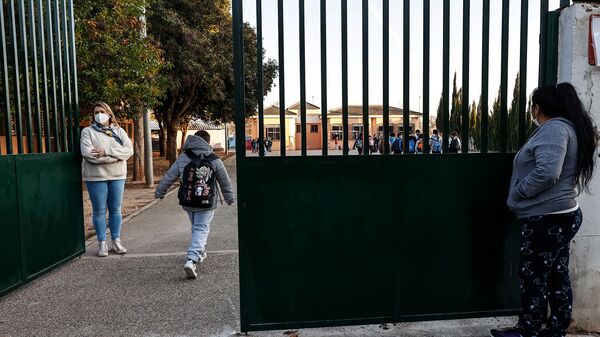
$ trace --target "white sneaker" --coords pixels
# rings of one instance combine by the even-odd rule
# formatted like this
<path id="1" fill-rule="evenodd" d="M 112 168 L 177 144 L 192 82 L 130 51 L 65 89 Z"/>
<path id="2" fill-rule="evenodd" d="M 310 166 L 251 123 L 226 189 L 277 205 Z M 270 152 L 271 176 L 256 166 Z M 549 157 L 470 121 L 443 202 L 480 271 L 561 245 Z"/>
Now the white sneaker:
<path id="1" fill-rule="evenodd" d="M 198 261 L 199 263 L 203 262 L 206 258 L 207 257 L 207 253 L 206 252 L 202 252 L 204 253 L 201 253 L 199 257 L 199 261 Z"/>
<path id="2" fill-rule="evenodd" d="M 97 256 L 100 257 L 104 257 L 108 256 L 108 249 L 106 243 L 106 241 L 101 241 L 98 243 L 99 249 L 98 247 L 98 252 Z"/>
<path id="3" fill-rule="evenodd" d="M 186 273 L 188 279 L 195 279 L 197 278 L 196 265 L 192 260 L 188 259 L 185 264 L 183 268 Z"/>
<path id="4" fill-rule="evenodd" d="M 111 250 L 117 254 L 124 254 L 128 251 L 127 250 L 121 243 L 120 239 L 118 238 L 112 241 Z"/>

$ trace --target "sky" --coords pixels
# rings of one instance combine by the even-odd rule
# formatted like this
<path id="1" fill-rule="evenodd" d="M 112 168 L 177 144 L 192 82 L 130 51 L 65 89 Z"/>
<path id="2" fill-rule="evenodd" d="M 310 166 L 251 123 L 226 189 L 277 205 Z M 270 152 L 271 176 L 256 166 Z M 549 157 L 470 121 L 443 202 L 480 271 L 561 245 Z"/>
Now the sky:
<path id="1" fill-rule="evenodd" d="M 327 89 L 328 111 L 342 105 L 341 60 L 341 0 L 327 0 Z M 300 101 L 299 46 L 299 13 L 297 0 L 284 0 L 285 107 Z M 305 0 L 306 58 L 306 96 L 308 101 L 321 107 L 320 20 L 320 0 Z M 423 0 L 410 0 L 410 46 L 408 54 L 410 61 L 409 83 L 410 88 L 409 105 L 411 110 L 422 112 L 423 88 L 423 34 Z M 362 0 L 348 0 L 348 34 L 349 104 L 362 105 Z M 369 104 L 383 104 L 383 69 L 382 0 L 369 0 Z M 403 0 L 390 0 L 390 105 L 403 108 Z M 431 0 L 430 79 L 430 114 L 434 117 L 442 93 L 443 51 L 443 0 Z M 470 3 L 470 35 L 469 102 L 478 101 L 481 93 L 482 47 L 482 1 L 476 0 Z M 500 84 L 501 25 L 502 0 L 490 0 L 489 95 L 490 105 L 497 95 Z M 450 0 L 450 82 L 456 71 L 458 88 L 462 87 L 463 19 L 463 0 Z M 531 93 L 538 81 L 539 46 L 538 42 L 539 30 L 540 0 L 530 0 L 529 5 L 527 79 L 527 95 Z M 510 1 L 508 88 L 508 100 L 509 108 L 516 76 L 519 68 L 521 1 Z M 262 0 L 263 46 L 266 51 L 266 57 L 278 60 L 277 9 L 277 0 Z M 256 0 L 244 0 L 244 21 L 256 28 Z M 279 103 L 279 79 L 275 79 L 276 84 L 264 100 L 265 107 Z M 549 10 L 557 9 L 560 0 L 550 0 Z"/>

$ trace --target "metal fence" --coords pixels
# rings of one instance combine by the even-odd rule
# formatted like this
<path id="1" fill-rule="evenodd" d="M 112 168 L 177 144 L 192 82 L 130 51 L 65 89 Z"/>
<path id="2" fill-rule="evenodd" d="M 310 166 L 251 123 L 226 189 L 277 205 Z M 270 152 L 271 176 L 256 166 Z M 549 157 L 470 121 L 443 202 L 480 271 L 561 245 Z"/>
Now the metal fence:
<path id="1" fill-rule="evenodd" d="M 73 0 L 7 0 L 0 7 L 0 84 L 3 102 L 0 108 L 0 193 L 4 196 L 0 202 L 0 281 L 0 296 L 84 252 L 83 211 L 80 157 L 78 152 L 79 144 L 77 78 L 73 5 Z"/>
<path id="2" fill-rule="evenodd" d="M 1 82 L 3 103 L 0 112 L 2 123 L 0 130 L 2 154 L 44 153 L 75 151 L 79 140 L 78 115 L 77 78 L 73 6 L 72 1 L 60 0 L 51 1 L 33 0 L 10 0 L 4 2 L 0 10 Z"/>
<path id="3" fill-rule="evenodd" d="M 328 150 L 328 132 L 323 133 L 321 156 L 310 156 L 307 149 L 305 1 L 277 1 L 279 72 L 279 126 L 281 138 L 285 140 L 285 75 L 289 66 L 285 61 L 284 6 L 298 6 L 299 30 L 300 108 L 300 156 L 287 155 L 285 141 L 280 143 L 280 156 L 267 155 L 261 145 L 257 157 L 245 154 L 246 120 L 244 82 L 243 0 L 233 0 L 234 56 L 241 307 L 241 331 L 490 316 L 515 314 L 519 310 L 518 275 L 518 228 L 505 203 L 514 155 L 508 148 L 508 74 L 510 6 L 520 6 L 519 66 L 520 86 L 518 125 L 518 144 L 526 141 L 526 94 L 528 47 L 529 15 L 540 15 L 540 67 L 539 84 L 556 82 L 556 12 L 548 12 L 548 0 L 541 0 L 540 13 L 530 13 L 529 1 L 502 0 L 500 68 L 490 69 L 490 0 L 483 1 L 482 27 L 471 27 L 470 0 L 443 0 L 443 61 L 442 86 L 443 152 L 448 152 L 450 108 L 450 25 L 462 26 L 462 70 L 463 102 L 468 102 L 469 92 L 474 89 L 468 82 L 471 67 L 469 37 L 475 28 L 482 31 L 482 110 L 488 112 L 488 84 L 491 71 L 500 71 L 500 114 L 497 131 L 500 136 L 498 151 L 491 153 L 488 141 L 489 120 L 486 112 L 482 116 L 480 153 L 469 153 L 469 146 L 463 146 L 461 155 L 409 155 L 391 156 L 388 139 L 390 123 L 390 0 L 383 0 L 382 50 L 383 74 L 382 91 L 384 154 L 370 157 L 368 150 L 361 156 L 349 156 L 348 38 L 348 0 L 340 0 L 341 26 L 342 114 L 343 156 L 333 156 Z M 403 0 L 403 130 L 409 130 L 409 86 L 411 75 L 422 71 L 424 153 L 428 153 L 429 136 L 431 59 L 431 0 L 422 0 L 423 42 L 423 69 L 415 69 L 411 62 L 410 43 L 412 27 L 409 12 L 415 1 Z M 369 0 L 362 0 L 362 30 L 362 130 L 369 130 Z M 327 71 L 327 1 L 320 0 L 321 129 L 328 130 Z M 256 3 L 258 94 L 262 96 L 263 26 L 263 4 L 261 0 L 252 1 Z M 462 104 L 462 144 L 469 144 L 469 104 Z M 265 140 L 265 110 L 260 96 L 257 111 L 259 140 Z M 450 17 L 451 5 L 463 3 L 463 19 L 458 23 Z M 408 146 L 408 132 L 403 132 L 404 153 Z M 368 144 L 368 132 L 363 132 L 363 144 Z"/>

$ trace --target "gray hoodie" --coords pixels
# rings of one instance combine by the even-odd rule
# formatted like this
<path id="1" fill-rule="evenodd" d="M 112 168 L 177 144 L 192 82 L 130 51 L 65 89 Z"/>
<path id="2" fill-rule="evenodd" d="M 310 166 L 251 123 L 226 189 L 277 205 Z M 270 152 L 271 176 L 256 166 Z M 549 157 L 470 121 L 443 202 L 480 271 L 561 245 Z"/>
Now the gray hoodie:
<path id="1" fill-rule="evenodd" d="M 577 168 L 577 136 L 572 123 L 564 118 L 553 118 L 545 123 L 535 130 L 527 142 L 516 155 L 513 164 L 513 168 L 507 205 L 519 219 L 562 211 L 575 207 L 577 204 L 575 200 L 577 193 L 575 189 Z"/>
<path id="2" fill-rule="evenodd" d="M 192 159 L 183 152 L 164 175 L 156 189 L 155 194 L 155 198 L 163 198 L 166 193 L 168 188 L 177 180 L 183 176 L 183 171 L 185 167 Z M 217 158 L 213 163 L 217 181 L 222 190 L 223 196 L 228 205 L 231 205 L 235 200 L 234 194 L 232 188 L 230 179 L 222 161 Z M 203 154 L 207 155 L 213 152 L 211 147 L 205 140 L 198 136 L 191 135 L 188 136 L 183 148 L 183 151 L 190 149 L 197 155 Z M 182 206 L 185 211 L 206 211 L 206 208 L 195 208 Z M 212 209 L 217 209 L 217 204 L 218 192 L 216 192 Z"/>

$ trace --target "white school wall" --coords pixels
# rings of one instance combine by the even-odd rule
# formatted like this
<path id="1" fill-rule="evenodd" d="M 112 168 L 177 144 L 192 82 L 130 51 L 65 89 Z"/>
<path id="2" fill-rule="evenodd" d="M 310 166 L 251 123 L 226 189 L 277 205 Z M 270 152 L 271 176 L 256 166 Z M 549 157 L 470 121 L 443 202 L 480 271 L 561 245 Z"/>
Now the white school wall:
<path id="1" fill-rule="evenodd" d="M 573 327 L 589 331 L 600 331 L 600 172 L 597 170 L 591 184 L 592 195 L 582 193 L 577 199 L 583 212 L 583 224 L 579 232 L 572 242 L 570 267 L 574 296 Z M 571 82 L 576 89 L 585 107 L 591 114 L 596 125 L 600 125 L 600 67 L 588 65 L 588 44 L 589 18 L 591 14 L 600 14 L 600 6 L 590 4 L 576 4 L 561 11 L 559 27 L 558 82 Z"/>

